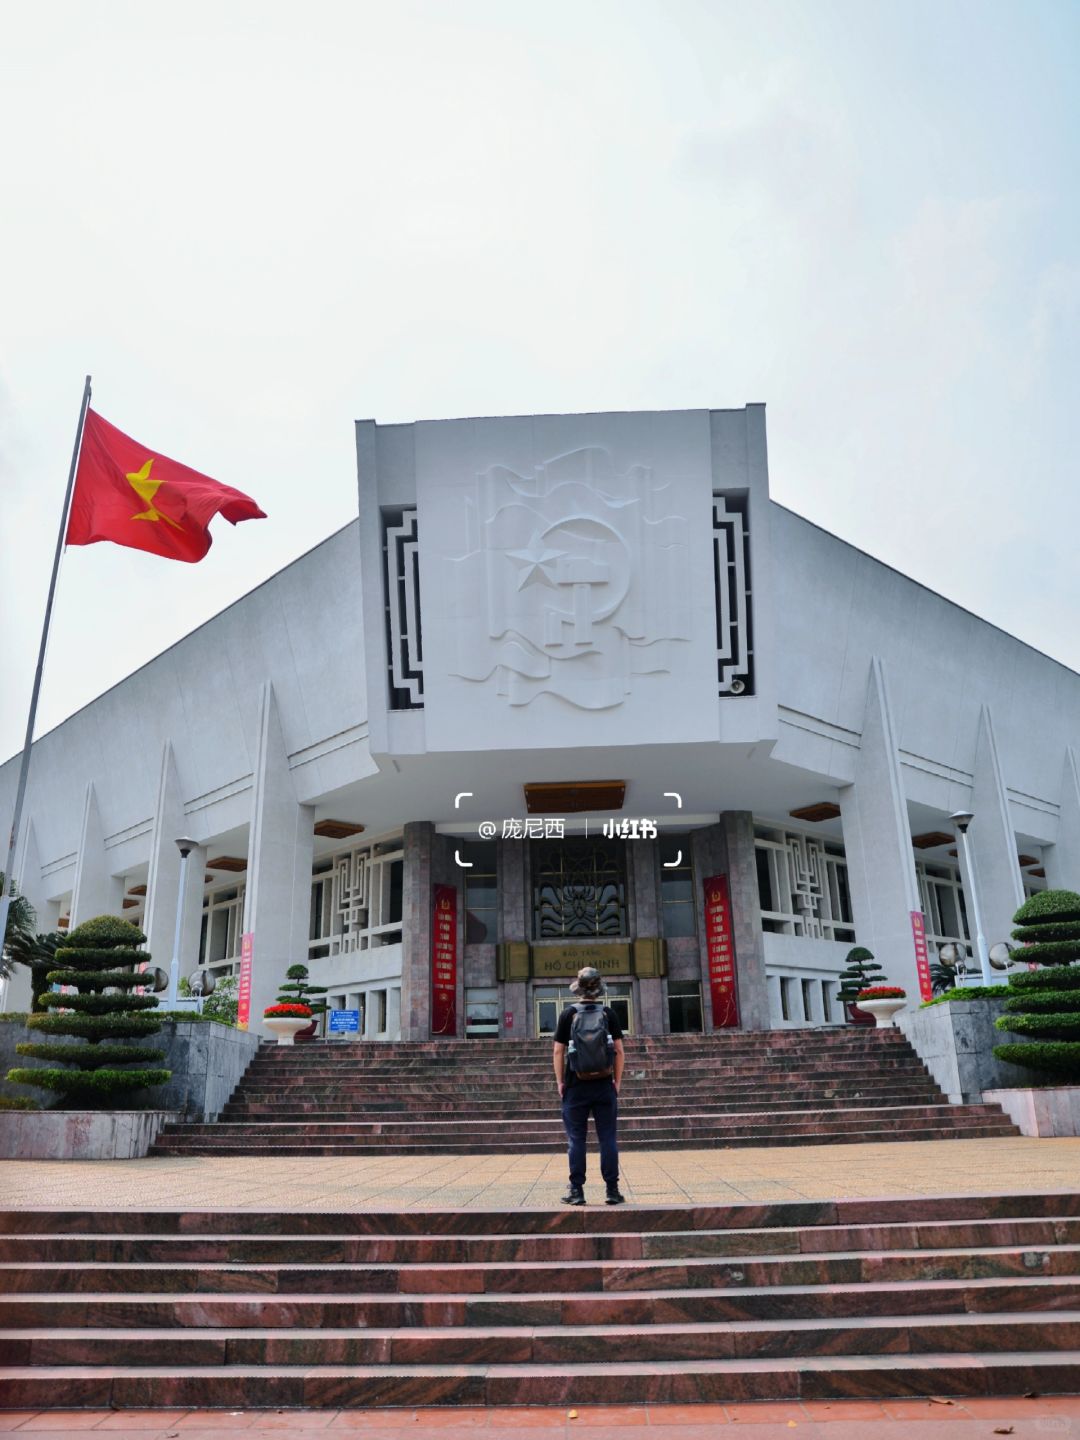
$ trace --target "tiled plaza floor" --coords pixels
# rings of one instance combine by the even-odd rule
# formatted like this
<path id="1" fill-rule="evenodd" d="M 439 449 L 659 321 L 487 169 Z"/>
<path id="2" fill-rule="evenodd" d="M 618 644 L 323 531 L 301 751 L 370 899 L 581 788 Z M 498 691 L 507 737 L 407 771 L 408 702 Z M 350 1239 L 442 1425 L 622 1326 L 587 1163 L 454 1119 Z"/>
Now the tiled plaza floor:
<path id="1" fill-rule="evenodd" d="M 565 1183 L 566 1161 L 559 1153 L 546 1155 L 264 1158 L 177 1157 L 106 1162 L 0 1161 L 0 1207 L 150 1208 L 233 1208 L 310 1210 L 545 1207 L 557 1204 Z M 630 1202 L 662 1204 L 1069 1191 L 1080 1189 L 1080 1139 L 1005 1138 L 794 1147 L 629 1151 L 622 1155 L 623 1188 Z M 590 1153 L 592 1184 L 586 1194 L 598 1202 L 602 1197 L 595 1152 Z"/>
<path id="2" fill-rule="evenodd" d="M 438 1435 L 440 1440 L 519 1440 L 531 1434 L 544 1440 L 614 1440 L 640 1436 L 640 1440 L 707 1440 L 718 1433 L 735 1436 L 741 1428 L 757 1440 L 796 1436 L 806 1440 L 861 1440 L 869 1431 L 899 1440 L 972 1440 L 997 1434 L 1012 1435 L 1015 1440 L 1050 1440 L 1080 1436 L 1080 1397 L 1035 1397 L 1018 1399 L 800 1402 L 737 1405 L 580 1407 L 576 1410 L 536 1409 L 349 1411 L 136 1411 L 0 1412 L 0 1432 L 42 1440 L 66 1440 L 84 1434 L 123 1436 L 125 1440 L 257 1440 L 279 1440 L 285 1436 L 361 1437 L 365 1440 L 401 1440 L 408 1435 Z"/>

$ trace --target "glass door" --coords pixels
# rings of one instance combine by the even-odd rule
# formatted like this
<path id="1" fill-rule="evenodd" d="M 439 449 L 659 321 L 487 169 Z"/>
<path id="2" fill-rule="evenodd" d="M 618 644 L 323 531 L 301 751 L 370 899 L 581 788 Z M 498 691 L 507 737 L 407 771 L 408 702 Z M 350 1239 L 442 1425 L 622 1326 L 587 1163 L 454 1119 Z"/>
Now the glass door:
<path id="1" fill-rule="evenodd" d="M 576 1002 L 577 997 L 570 992 L 568 983 L 560 986 L 536 986 L 534 990 L 534 1011 L 535 1033 L 538 1037 L 553 1037 L 560 1015 L 566 1007 Z M 619 1022 L 625 1034 L 634 1034 L 634 1016 L 632 986 L 629 982 L 606 983 L 604 1001 Z"/>

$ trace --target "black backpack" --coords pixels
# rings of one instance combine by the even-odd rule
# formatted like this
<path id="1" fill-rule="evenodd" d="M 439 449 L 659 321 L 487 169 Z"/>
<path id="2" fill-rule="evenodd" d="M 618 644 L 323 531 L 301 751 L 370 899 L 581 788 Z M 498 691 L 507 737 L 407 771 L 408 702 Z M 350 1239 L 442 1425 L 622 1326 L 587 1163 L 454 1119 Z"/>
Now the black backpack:
<path id="1" fill-rule="evenodd" d="M 571 1024 L 569 1051 L 570 1064 L 576 1078 L 580 1080 L 606 1079 L 613 1075 L 614 1042 L 610 1034 L 606 1013 L 603 1005 L 578 1002 L 574 1007 L 575 1012 Z"/>

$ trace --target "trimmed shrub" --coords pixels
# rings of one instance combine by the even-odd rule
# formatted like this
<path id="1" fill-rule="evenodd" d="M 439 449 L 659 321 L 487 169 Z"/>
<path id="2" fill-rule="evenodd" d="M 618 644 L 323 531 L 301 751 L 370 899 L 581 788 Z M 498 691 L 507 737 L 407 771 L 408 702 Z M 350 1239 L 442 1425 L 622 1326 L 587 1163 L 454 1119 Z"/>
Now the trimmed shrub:
<path id="1" fill-rule="evenodd" d="M 984 986 L 954 987 L 924 1003 L 920 1008 L 926 1008 L 951 1001 L 985 1000 L 1003 998 L 1012 993 L 1008 984 Z"/>
<path id="2" fill-rule="evenodd" d="M 859 991 L 883 982 L 883 966 L 875 960 L 872 952 L 865 947 L 855 946 L 846 955 L 846 969 L 840 972 L 838 998 L 841 1003 L 847 1006 L 855 1005 Z"/>
<path id="3" fill-rule="evenodd" d="M 134 1045 L 100 1043 L 144 1037 L 161 1029 L 156 996 L 132 993 L 147 981 L 134 968 L 149 961 L 149 954 L 136 948 L 146 939 L 141 930 L 121 918 L 102 915 L 79 926 L 56 947 L 55 962 L 46 977 L 51 984 L 75 987 L 75 994 L 50 991 L 42 997 L 47 1011 L 29 1016 L 26 1028 L 47 1035 L 74 1037 L 85 1044 L 51 1043 L 47 1040 L 22 1042 L 16 1046 L 17 1054 L 52 1062 L 52 1066 L 11 1069 L 7 1079 L 62 1094 L 78 1107 L 101 1106 L 128 1092 L 161 1085 L 170 1078 L 170 1071 L 151 1067 L 164 1053 Z"/>
<path id="4" fill-rule="evenodd" d="M 1068 1079 L 1080 1079 L 1080 966 L 1070 963 L 1080 958 L 1080 895 L 1069 891 L 1044 891 L 1032 897 L 1015 913 L 1013 937 L 1025 942 L 1011 953 L 1016 961 L 1040 964 L 1040 969 L 1021 971 L 1010 978 L 1004 1015 L 995 1022 L 997 1029 L 1030 1038 L 994 1046 L 995 1058 L 1037 1071 L 1052 1073 Z M 1058 939 L 1042 939 L 1051 930 Z"/>
<path id="5" fill-rule="evenodd" d="M 327 993 L 328 986 L 312 985 L 308 980 L 309 969 L 304 965 L 298 963 L 289 967 L 286 972 L 287 980 L 279 985 L 279 993 L 276 1003 L 280 1005 L 297 1004 L 307 1006 L 313 1018 L 317 1019 L 328 1010 L 328 1003 L 320 998 Z"/>

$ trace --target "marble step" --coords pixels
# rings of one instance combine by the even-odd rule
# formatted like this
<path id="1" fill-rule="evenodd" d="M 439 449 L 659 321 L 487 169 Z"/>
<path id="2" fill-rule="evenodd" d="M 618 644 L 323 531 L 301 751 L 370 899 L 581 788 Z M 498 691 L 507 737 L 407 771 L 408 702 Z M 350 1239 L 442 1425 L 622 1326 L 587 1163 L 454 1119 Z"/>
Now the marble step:
<path id="1" fill-rule="evenodd" d="M 995 1352 L 991 1361 L 976 1352 L 656 1361 L 644 1367 L 635 1362 L 548 1365 L 408 1366 L 113 1366 L 96 1371 L 76 1366 L 0 1366 L 0 1406 L 34 1410 L 54 1405 L 59 1395 L 67 1408 L 335 1408 L 679 1403 L 901 1396 L 977 1396 L 1025 1393 L 1074 1393 L 1080 1390 L 1080 1351 Z"/>
<path id="2" fill-rule="evenodd" d="M 0 1330 L 0 1352 L 9 1366 L 128 1366 L 461 1365 L 466 1364 L 539 1365 L 608 1362 L 735 1359 L 963 1352 L 967 1353 L 1080 1351 L 1080 1310 L 985 1316 L 955 1315 L 863 1316 L 830 1323 L 821 1319 L 624 1325 L 506 1326 L 492 1333 L 469 1327 L 444 1327 L 411 1331 L 399 1328 L 227 1329 L 140 1328 L 102 1329 L 75 1327 Z"/>
<path id="3" fill-rule="evenodd" d="M 45 1231 L 0 1236 L 0 1261 L 66 1263 L 229 1263 L 270 1264 L 282 1262 L 321 1264 L 366 1262 L 427 1265 L 476 1261 L 565 1263 L 570 1261 L 660 1259 L 772 1254 L 819 1254 L 840 1251 L 904 1250 L 1003 1247 L 1045 1247 L 1080 1243 L 1080 1216 L 1018 1219 L 977 1219 L 783 1228 L 566 1233 L 552 1231 L 535 1234 L 421 1235 L 370 1234 L 278 1235 L 98 1234 L 54 1235 Z"/>
<path id="4" fill-rule="evenodd" d="M 173 1295 L 145 1292 L 59 1294 L 32 1292 L 0 1296 L 0 1327 L 14 1330 L 73 1327 L 106 1330 L 140 1327 L 267 1329 L 462 1327 L 492 1332 L 508 1326 L 603 1325 L 747 1322 L 769 1320 L 850 1320 L 857 1317 L 942 1314 L 952 1316 L 1080 1311 L 1080 1279 L 1074 1276 L 943 1278 L 931 1277 L 903 1282 L 772 1286 L 595 1293 L 493 1294 L 452 1295 L 444 1293 L 329 1295 L 324 1292 L 277 1295 L 259 1291 Z"/>
<path id="5" fill-rule="evenodd" d="M 583 1261 L 570 1266 L 533 1261 L 408 1265 L 390 1263 L 268 1264 L 191 1262 L 187 1264 L 84 1262 L 74 1271 L 69 1264 L 0 1262 L 0 1294 L 115 1293 L 219 1294 L 242 1289 L 278 1296 L 297 1293 L 330 1295 L 439 1293 L 449 1295 L 659 1291 L 740 1286 L 831 1285 L 842 1283 L 916 1281 L 928 1273 L 936 1278 L 973 1279 L 1045 1276 L 1080 1276 L 1080 1244 L 1057 1244 L 1047 1247 L 960 1247 L 937 1251 L 832 1252 L 822 1255 L 750 1255 Z"/>

